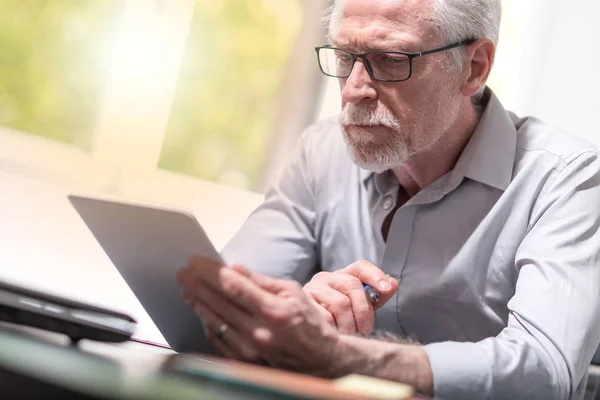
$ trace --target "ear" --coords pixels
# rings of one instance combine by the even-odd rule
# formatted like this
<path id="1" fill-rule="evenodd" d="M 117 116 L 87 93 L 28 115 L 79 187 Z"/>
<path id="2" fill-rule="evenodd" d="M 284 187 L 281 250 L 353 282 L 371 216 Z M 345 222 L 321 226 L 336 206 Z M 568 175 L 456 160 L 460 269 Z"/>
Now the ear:
<path id="1" fill-rule="evenodd" d="M 495 55 L 496 48 L 493 42 L 488 39 L 480 39 L 466 47 L 466 76 L 461 89 L 463 95 L 469 97 L 475 95 L 485 84 L 491 71 Z"/>

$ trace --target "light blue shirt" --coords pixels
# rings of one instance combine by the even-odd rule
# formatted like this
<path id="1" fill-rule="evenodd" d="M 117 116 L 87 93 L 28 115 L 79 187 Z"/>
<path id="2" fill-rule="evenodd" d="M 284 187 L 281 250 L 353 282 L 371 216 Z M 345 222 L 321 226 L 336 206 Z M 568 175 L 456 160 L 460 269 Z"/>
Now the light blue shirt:
<path id="1" fill-rule="evenodd" d="M 386 243 L 381 234 L 382 223 L 396 202 L 399 183 L 391 172 L 377 174 L 358 168 L 347 155 L 337 118 L 308 127 L 279 182 L 268 192 L 264 203 L 252 214 L 223 252 L 226 259 L 268 274 L 306 282 L 319 270 L 334 271 L 365 258 L 401 282 L 398 292 L 376 315 L 376 329 L 389 331 L 421 341 L 432 366 L 436 398 L 448 399 L 583 399 L 589 363 L 600 341 L 600 160 L 598 151 L 590 144 L 532 118 L 520 118 L 506 111 L 492 93 L 480 122 L 454 168 L 429 185 L 395 212 Z"/>

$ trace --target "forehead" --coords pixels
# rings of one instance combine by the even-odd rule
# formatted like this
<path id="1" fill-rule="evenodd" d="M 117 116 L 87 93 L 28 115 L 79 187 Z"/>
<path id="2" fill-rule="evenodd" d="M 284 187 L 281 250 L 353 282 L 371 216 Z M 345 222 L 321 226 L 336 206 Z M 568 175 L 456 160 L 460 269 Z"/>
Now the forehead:
<path id="1" fill-rule="evenodd" d="M 431 27 L 431 0 L 347 0 L 343 10 L 339 28 L 334 34 L 334 43 L 343 44 L 359 48 L 384 48 L 423 43 L 428 41 L 433 35 Z"/>

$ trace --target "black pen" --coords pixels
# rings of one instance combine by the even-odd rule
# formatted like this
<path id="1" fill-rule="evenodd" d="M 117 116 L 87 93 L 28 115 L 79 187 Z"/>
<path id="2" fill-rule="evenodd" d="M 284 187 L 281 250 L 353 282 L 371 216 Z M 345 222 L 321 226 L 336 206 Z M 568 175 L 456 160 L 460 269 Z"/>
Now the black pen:
<path id="1" fill-rule="evenodd" d="M 373 305 L 377 305 L 378 301 L 379 301 L 380 295 L 378 291 L 372 287 L 366 284 L 363 284 L 364 290 L 367 297 L 371 303 Z"/>

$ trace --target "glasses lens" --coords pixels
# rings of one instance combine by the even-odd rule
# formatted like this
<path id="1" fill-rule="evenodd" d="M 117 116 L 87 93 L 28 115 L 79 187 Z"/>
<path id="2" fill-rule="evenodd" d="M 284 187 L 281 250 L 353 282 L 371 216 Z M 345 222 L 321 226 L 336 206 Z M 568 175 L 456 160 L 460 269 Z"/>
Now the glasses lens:
<path id="1" fill-rule="evenodd" d="M 332 48 L 321 48 L 319 51 L 319 60 L 322 71 L 326 74 L 331 76 L 344 78 L 349 76 L 352 68 L 353 62 L 352 54 L 346 51 Z"/>
<path id="2" fill-rule="evenodd" d="M 396 81 L 399 80 L 406 80 L 410 77 L 411 62 L 408 56 L 402 54 L 394 53 L 375 52 L 368 55 L 367 58 L 371 66 L 373 74 L 376 79 Z"/>

